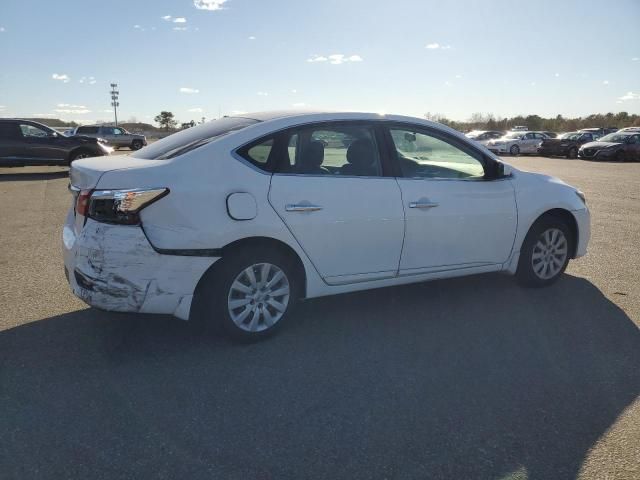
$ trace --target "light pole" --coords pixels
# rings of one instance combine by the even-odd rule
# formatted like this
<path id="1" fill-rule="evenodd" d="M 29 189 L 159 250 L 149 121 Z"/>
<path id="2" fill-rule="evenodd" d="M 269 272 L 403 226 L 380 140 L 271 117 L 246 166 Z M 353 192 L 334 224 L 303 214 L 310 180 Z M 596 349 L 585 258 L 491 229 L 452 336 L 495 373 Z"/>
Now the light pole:
<path id="1" fill-rule="evenodd" d="M 117 107 L 119 107 L 119 104 L 118 100 L 119 96 L 119 92 L 117 89 L 118 85 L 116 83 L 112 83 L 110 84 L 111 88 L 111 92 L 110 90 L 111 97 L 112 103 L 111 101 L 111 106 L 113 106 L 114 110 L 115 126 L 117 127 L 118 125 L 117 114 Z"/>

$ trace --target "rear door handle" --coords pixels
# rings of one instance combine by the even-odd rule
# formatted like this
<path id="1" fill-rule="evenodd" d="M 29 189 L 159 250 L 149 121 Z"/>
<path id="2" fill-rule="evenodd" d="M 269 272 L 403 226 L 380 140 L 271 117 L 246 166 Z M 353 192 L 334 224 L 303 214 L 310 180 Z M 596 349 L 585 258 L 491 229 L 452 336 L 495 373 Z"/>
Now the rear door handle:
<path id="1" fill-rule="evenodd" d="M 438 203 L 432 202 L 412 202 L 409 204 L 409 208 L 429 209 L 432 208 L 437 207 L 440 205 Z"/>
<path id="2" fill-rule="evenodd" d="M 322 210 L 321 206 L 310 204 L 287 204 L 284 209 L 289 212 L 310 212 Z"/>

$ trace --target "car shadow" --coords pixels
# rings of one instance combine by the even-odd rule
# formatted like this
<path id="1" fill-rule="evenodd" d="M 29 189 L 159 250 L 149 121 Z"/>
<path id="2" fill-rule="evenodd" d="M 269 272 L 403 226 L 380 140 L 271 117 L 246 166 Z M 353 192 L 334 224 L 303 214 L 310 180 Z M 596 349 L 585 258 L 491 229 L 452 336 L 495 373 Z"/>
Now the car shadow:
<path id="1" fill-rule="evenodd" d="M 67 170 L 46 172 L 33 172 L 33 171 L 14 173 L 15 172 L 7 173 L 6 170 L 0 172 L 0 182 L 17 181 L 27 181 L 50 180 L 68 177 L 69 173 L 68 168 Z"/>
<path id="2" fill-rule="evenodd" d="M 88 309 L 45 319 L 1 332 L 0 430 L 5 441 L 0 456 L 5 478 L 61 478 L 94 477 L 97 471 L 106 478 L 498 478 L 517 472 L 529 479 L 575 478 L 589 450 L 640 393 L 640 333 L 630 318 L 587 280 L 567 275 L 549 289 L 521 289 L 509 278 L 498 274 L 396 287 L 302 302 L 290 324 L 279 335 L 257 344 L 234 345 L 224 339 L 195 336 L 184 322 L 163 316 L 112 314 Z"/>

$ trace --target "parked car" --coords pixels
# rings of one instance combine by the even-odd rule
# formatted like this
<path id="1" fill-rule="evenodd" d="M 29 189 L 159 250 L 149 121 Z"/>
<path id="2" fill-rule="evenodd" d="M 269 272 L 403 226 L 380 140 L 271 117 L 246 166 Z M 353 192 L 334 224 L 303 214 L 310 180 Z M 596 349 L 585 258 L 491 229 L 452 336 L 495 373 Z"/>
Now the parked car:
<path id="1" fill-rule="evenodd" d="M 548 138 L 556 138 L 560 135 L 558 133 L 549 131 L 542 131 L 541 133 L 545 134 Z"/>
<path id="2" fill-rule="evenodd" d="M 620 132 L 640 132 L 640 127 L 627 127 L 619 130 L 617 131 Z"/>
<path id="3" fill-rule="evenodd" d="M 499 131 L 480 131 L 476 130 L 470 132 L 465 135 L 466 137 L 479 143 L 483 145 L 487 145 L 487 143 L 491 140 L 500 138 L 505 135 L 505 132 Z"/>
<path id="4" fill-rule="evenodd" d="M 583 132 L 589 132 L 593 134 L 598 137 L 601 137 L 617 131 L 618 129 L 614 127 L 603 128 L 601 127 L 596 127 L 592 128 L 587 128 L 581 129 L 578 131 Z"/>
<path id="5" fill-rule="evenodd" d="M 598 139 L 598 141 L 587 143 L 581 146 L 578 154 L 580 158 L 596 160 L 609 160 L 621 162 L 628 161 L 640 161 L 640 133 L 634 132 L 615 132 Z"/>
<path id="6" fill-rule="evenodd" d="M 529 128 L 526 126 L 513 126 L 511 129 L 511 131 L 517 131 L 524 132 L 529 131 Z"/>
<path id="7" fill-rule="evenodd" d="M 498 154 L 505 154 L 518 155 L 522 153 L 537 153 L 537 149 L 541 142 L 548 137 L 544 134 L 540 132 L 527 132 L 513 131 L 498 139 L 489 141 L 486 146 L 491 152 Z"/>
<path id="8" fill-rule="evenodd" d="M 590 132 L 570 132 L 562 135 L 557 138 L 548 138 L 543 140 L 541 145 L 538 148 L 538 154 L 542 156 L 564 156 L 571 159 L 577 159 L 579 147 L 584 144 L 595 140 L 594 135 Z"/>
<path id="9" fill-rule="evenodd" d="M 110 126 L 79 126 L 74 134 L 105 139 L 109 145 L 115 148 L 126 147 L 130 148 L 132 150 L 137 150 L 147 145 L 147 141 L 144 135 L 130 133 L 123 128 Z"/>
<path id="10" fill-rule="evenodd" d="M 81 137 L 67 137 L 40 123 L 28 120 L 16 119 L 0 119 L 0 166 L 56 165 L 67 165 L 76 160 L 83 158 L 109 155 L 113 150 L 95 138 Z"/>
<path id="11" fill-rule="evenodd" d="M 235 339 L 253 340 L 274 332 L 286 321 L 295 302 L 300 299 L 500 270 L 515 275 L 526 286 L 546 286 L 558 279 L 571 259 L 585 254 L 590 233 L 590 216 L 583 193 L 555 178 L 514 169 L 476 143 L 442 124 L 403 116 L 354 113 L 269 112 L 226 117 L 176 133 L 113 163 L 91 158 L 73 164 L 69 177 L 76 200 L 68 212 L 63 231 L 64 266 L 73 292 L 87 303 L 104 310 L 171 314 L 195 322 L 218 322 Z M 316 138 L 333 138 L 326 146 Z"/>

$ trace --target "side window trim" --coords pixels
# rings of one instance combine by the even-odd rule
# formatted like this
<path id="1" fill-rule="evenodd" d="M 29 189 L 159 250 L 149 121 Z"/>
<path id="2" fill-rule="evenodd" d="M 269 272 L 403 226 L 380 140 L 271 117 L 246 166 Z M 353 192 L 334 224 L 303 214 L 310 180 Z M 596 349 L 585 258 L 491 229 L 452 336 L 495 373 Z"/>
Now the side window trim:
<path id="1" fill-rule="evenodd" d="M 499 163 L 495 161 L 480 150 L 473 146 L 465 144 L 455 137 L 449 134 L 430 127 L 416 124 L 399 122 L 385 122 L 383 126 L 385 133 L 385 142 L 387 146 L 385 152 L 393 166 L 394 176 L 398 178 L 422 180 L 441 181 L 485 181 L 500 180 L 501 178 L 496 175 Z M 481 178 L 422 178 L 404 177 L 403 175 L 395 153 L 395 146 L 390 131 L 393 129 L 411 129 L 417 132 L 431 136 L 448 144 L 462 151 L 480 162 L 485 172 L 485 176 Z"/>

